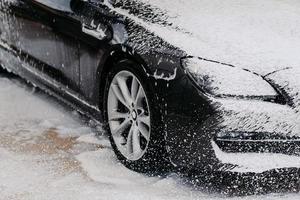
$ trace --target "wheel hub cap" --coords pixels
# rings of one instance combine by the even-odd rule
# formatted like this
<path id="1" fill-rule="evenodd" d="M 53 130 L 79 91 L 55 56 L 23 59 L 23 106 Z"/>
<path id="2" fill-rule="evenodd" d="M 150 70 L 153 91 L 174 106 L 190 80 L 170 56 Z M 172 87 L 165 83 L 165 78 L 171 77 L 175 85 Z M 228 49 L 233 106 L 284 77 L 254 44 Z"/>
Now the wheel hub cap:
<path id="1" fill-rule="evenodd" d="M 135 122 L 137 119 L 137 115 L 136 111 L 132 111 L 132 115 L 131 113 L 132 117 L 132 118 Z"/>

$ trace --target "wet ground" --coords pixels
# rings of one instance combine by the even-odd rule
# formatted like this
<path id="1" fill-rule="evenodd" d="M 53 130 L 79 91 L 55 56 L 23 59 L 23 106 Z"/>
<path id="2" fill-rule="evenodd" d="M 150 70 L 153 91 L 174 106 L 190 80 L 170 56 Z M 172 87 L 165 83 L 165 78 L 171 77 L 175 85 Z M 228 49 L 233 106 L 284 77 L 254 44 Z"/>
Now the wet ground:
<path id="1" fill-rule="evenodd" d="M 183 176 L 177 173 L 170 174 L 165 177 L 150 177 L 133 172 L 122 166 L 116 159 L 106 138 L 100 128 L 95 126 L 76 112 L 44 93 L 34 88 L 18 78 L 10 75 L 0 75 L 0 200 L 21 199 L 19 200 L 36 199 L 40 200 L 77 199 L 91 200 L 102 199 L 145 199 L 173 199 L 223 199 L 229 197 L 217 192 L 210 193 L 221 180 L 226 182 L 227 179 L 213 178 L 210 185 L 202 176 Z M 230 199 L 300 199 L 300 195 L 292 189 L 282 192 L 270 183 L 271 188 L 266 191 L 261 189 L 265 195 L 230 197 Z M 246 189 L 252 184 L 250 183 L 239 187 Z M 279 180 L 278 183 L 289 184 L 284 180 Z M 262 187 L 269 183 L 265 183 L 254 187 Z M 228 178 L 229 182 L 234 180 Z M 95 136 L 97 131 L 99 136 Z"/>

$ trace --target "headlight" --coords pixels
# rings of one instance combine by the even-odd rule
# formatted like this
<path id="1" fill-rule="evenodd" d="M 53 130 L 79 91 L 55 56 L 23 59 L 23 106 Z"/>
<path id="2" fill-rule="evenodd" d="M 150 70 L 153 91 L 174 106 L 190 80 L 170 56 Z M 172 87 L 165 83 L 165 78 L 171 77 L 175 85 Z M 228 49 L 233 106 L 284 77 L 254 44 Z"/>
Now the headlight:
<path id="1" fill-rule="evenodd" d="M 253 73 L 240 68 L 201 59 L 195 58 L 187 58 L 182 60 L 183 65 L 187 71 L 188 74 L 194 79 L 198 86 L 202 88 L 206 92 L 212 95 L 217 96 L 231 96 L 254 97 L 265 97 L 276 98 L 277 93 L 273 87 L 260 76 Z"/>

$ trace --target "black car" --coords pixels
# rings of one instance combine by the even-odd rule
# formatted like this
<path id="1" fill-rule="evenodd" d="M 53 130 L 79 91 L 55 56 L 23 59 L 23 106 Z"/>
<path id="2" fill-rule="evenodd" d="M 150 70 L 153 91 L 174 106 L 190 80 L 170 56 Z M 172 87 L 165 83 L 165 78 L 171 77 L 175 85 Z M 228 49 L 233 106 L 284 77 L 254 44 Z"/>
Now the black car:
<path id="1" fill-rule="evenodd" d="M 180 45 L 189 42 L 189 38 L 198 38 L 192 32 L 171 22 L 167 11 L 156 6 L 141 0 L 1 0 L 0 5 L 0 63 L 3 68 L 20 76 L 47 92 L 72 106 L 89 117 L 104 124 L 109 136 L 114 151 L 121 162 L 129 168 L 141 172 L 163 171 L 175 167 L 187 169 L 245 172 L 262 172 L 276 168 L 297 167 L 299 158 L 298 115 L 297 85 L 290 84 L 289 77 L 296 77 L 298 71 L 288 66 L 267 70 L 261 73 L 233 62 L 227 62 L 223 57 L 218 60 L 218 53 L 211 57 L 204 55 L 193 55 Z M 162 36 L 160 27 L 164 27 L 164 36 Z M 199 44 L 190 42 L 190 46 L 194 47 Z M 222 48 L 215 48 L 215 51 L 222 52 Z M 185 37 L 176 37 L 177 32 Z M 174 43 L 167 38 L 175 38 Z M 205 44 L 196 48 L 205 48 Z M 201 28 L 209 30 L 209 26 Z M 279 165 L 276 160 L 283 161 Z M 212 50 L 208 55 L 214 55 Z M 237 55 L 240 60 L 244 58 Z"/>

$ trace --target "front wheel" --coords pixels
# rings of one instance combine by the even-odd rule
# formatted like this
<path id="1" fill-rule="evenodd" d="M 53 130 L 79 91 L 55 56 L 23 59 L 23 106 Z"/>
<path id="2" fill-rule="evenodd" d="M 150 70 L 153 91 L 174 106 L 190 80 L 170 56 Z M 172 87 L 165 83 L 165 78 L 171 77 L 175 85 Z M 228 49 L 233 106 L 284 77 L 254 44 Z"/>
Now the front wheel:
<path id="1" fill-rule="evenodd" d="M 158 107 L 154 97 L 155 93 L 151 90 L 151 86 L 148 85 L 146 81 L 147 77 L 143 75 L 143 73 L 139 66 L 127 60 L 116 63 L 117 64 L 108 74 L 104 98 L 105 98 L 104 105 L 104 117 L 107 123 L 107 128 L 113 149 L 120 161 L 127 167 L 138 172 L 149 173 L 165 172 L 169 165 L 167 154 L 165 148 L 165 144 L 163 134 L 163 126 L 161 110 Z"/>

